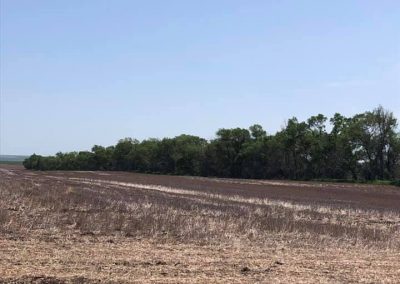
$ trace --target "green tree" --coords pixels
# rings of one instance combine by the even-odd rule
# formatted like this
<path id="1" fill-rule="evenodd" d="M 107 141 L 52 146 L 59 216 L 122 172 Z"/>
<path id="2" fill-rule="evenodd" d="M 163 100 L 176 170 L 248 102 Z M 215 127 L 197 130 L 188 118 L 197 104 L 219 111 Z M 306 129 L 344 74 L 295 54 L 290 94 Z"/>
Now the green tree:
<path id="1" fill-rule="evenodd" d="M 324 115 L 318 114 L 317 116 L 313 116 L 308 119 L 307 122 L 309 130 L 308 138 L 310 145 L 308 161 L 308 171 L 306 175 L 313 178 L 320 177 L 327 177 L 326 167 L 328 160 L 328 148 L 329 138 L 327 133 L 325 124 L 327 119 Z"/>
<path id="2" fill-rule="evenodd" d="M 181 175 L 201 175 L 205 152 L 207 144 L 206 140 L 196 136 L 186 135 L 181 135 L 174 138 L 174 144 L 175 150 L 173 156 L 175 163 L 175 173 Z"/>
<path id="3" fill-rule="evenodd" d="M 135 167 L 134 160 L 130 159 L 130 156 L 133 156 L 132 151 L 135 151 L 135 149 L 139 142 L 138 140 L 131 138 L 126 138 L 119 140 L 113 151 L 112 156 L 113 169 L 118 170 L 122 170 L 122 171 L 126 170 L 129 171 L 135 169 Z"/>
<path id="4" fill-rule="evenodd" d="M 246 143 L 250 141 L 250 133 L 247 129 L 235 128 L 233 129 L 220 129 L 217 133 L 217 137 L 214 142 L 215 144 L 216 165 L 218 168 L 218 175 L 225 177 L 241 177 L 242 156 L 240 154 L 242 148 Z"/>
<path id="5" fill-rule="evenodd" d="M 96 145 L 94 146 L 93 146 L 91 150 L 94 154 L 95 169 L 100 170 L 112 170 L 112 161 L 114 149 L 114 145 L 106 148 L 102 146 Z"/>
<path id="6" fill-rule="evenodd" d="M 397 121 L 392 112 L 385 110 L 380 106 L 372 111 L 354 115 L 353 117 L 345 117 L 337 113 L 329 120 L 333 129 L 328 133 L 326 129 L 327 118 L 321 114 L 311 117 L 304 122 L 299 122 L 296 117 L 289 119 L 285 127 L 274 135 L 268 135 L 261 125 L 255 124 L 246 129 L 238 128 L 217 130 L 216 138 L 210 141 L 191 135 L 181 135 L 173 138 L 139 140 L 128 138 L 119 140 L 117 144 L 106 148 L 96 145 L 89 151 L 58 153 L 54 156 L 45 157 L 33 154 L 22 163 L 27 169 L 44 170 L 121 170 L 169 174 L 253 178 L 278 178 L 301 179 L 321 178 L 358 179 L 395 179 L 400 177 L 400 138 Z"/>
<path id="7" fill-rule="evenodd" d="M 311 148 L 311 143 L 307 123 L 298 121 L 296 117 L 288 120 L 286 127 L 280 134 L 285 151 L 284 159 L 285 163 L 284 168 L 286 178 L 299 179 L 307 178 L 306 172 L 309 165 L 311 161 L 311 156 L 310 152 Z"/>

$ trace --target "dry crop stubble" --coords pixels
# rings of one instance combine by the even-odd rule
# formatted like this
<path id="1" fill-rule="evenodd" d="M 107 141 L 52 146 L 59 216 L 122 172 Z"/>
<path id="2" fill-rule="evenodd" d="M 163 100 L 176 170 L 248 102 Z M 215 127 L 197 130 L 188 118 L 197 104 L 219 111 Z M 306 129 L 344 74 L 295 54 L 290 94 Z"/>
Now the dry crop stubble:
<path id="1" fill-rule="evenodd" d="M 257 181 L 160 176 L 115 172 L 30 172 L 14 166 L 1 166 L 0 199 L 1 249 L 0 278 L 7 282 L 16 279 L 31 281 L 31 277 L 53 277 L 59 281 L 85 281 L 110 280 L 118 282 L 200 283 L 209 282 L 297 282 L 395 282 L 400 276 L 400 209 L 392 204 L 400 201 L 398 188 L 381 186 L 300 183 L 278 181 Z"/>

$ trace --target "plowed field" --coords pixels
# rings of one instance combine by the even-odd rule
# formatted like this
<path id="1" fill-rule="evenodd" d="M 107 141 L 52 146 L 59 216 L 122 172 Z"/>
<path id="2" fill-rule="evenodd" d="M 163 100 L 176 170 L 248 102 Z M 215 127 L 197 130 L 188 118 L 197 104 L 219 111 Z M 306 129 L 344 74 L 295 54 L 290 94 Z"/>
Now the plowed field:
<path id="1" fill-rule="evenodd" d="M 388 186 L 282 181 L 223 179 L 153 175 L 117 172 L 42 172 L 28 171 L 18 166 L 0 165 L 0 283 L 228 283 L 398 283 L 400 276 L 400 188 Z"/>

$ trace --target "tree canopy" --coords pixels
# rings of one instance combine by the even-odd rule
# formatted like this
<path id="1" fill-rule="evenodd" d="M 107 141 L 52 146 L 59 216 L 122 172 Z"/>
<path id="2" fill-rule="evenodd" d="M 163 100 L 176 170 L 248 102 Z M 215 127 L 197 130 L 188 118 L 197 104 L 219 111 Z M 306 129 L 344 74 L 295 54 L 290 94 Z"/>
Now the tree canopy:
<path id="1" fill-rule="evenodd" d="M 24 165 L 27 169 L 44 170 L 111 170 L 184 175 L 247 178 L 325 179 L 343 179 L 366 180 L 385 179 L 392 180 L 400 178 L 400 135 L 397 128 L 397 120 L 391 112 L 380 106 L 374 110 L 348 117 L 337 113 L 330 119 L 321 114 L 311 117 L 305 121 L 300 121 L 294 117 L 288 120 L 284 128 L 270 136 L 258 123 L 248 128 L 218 129 L 215 139 L 209 141 L 193 135 L 181 135 L 173 138 L 138 140 L 131 138 L 120 139 L 115 146 L 104 147 L 96 145 L 89 151 L 62 153 L 46 157 L 34 154 L 24 161 Z"/>

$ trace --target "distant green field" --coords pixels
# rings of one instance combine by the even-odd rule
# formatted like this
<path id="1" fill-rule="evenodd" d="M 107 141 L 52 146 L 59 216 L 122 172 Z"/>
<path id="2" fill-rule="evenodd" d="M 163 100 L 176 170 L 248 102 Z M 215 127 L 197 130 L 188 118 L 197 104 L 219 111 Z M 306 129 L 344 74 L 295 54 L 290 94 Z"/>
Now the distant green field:
<path id="1" fill-rule="evenodd" d="M 0 155 L 0 163 L 5 164 L 22 164 L 22 162 L 29 156 L 17 155 Z"/>

